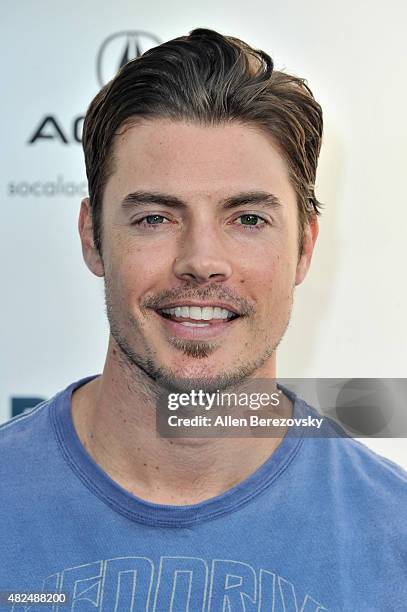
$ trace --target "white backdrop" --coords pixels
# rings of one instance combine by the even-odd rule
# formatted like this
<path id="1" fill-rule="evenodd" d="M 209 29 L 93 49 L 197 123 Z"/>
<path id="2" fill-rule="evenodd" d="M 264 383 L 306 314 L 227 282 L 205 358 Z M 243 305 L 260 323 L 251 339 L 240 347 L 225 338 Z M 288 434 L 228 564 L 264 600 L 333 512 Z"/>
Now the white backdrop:
<path id="1" fill-rule="evenodd" d="M 11 397 L 49 397 L 74 380 L 102 371 L 107 344 L 107 327 L 103 299 L 103 281 L 92 276 L 83 263 L 76 226 L 80 200 L 86 189 L 82 150 L 75 138 L 80 134 L 81 117 L 99 88 L 96 58 L 106 38 L 122 31 L 146 31 L 138 40 L 143 48 L 153 36 L 162 41 L 184 34 L 196 27 L 210 27 L 238 37 L 272 54 L 276 67 L 306 77 L 325 114 L 325 135 L 318 176 L 317 195 L 325 205 L 318 244 L 310 274 L 298 291 L 292 321 L 278 355 L 278 377 L 406 377 L 407 329 L 405 322 L 407 290 L 405 286 L 407 210 L 405 176 L 407 130 L 404 105 L 407 97 L 405 24 L 407 20 L 407 6 L 402 0 L 329 3 L 319 0 L 255 1 L 248 3 L 230 0 L 193 3 L 179 1 L 142 3 L 125 0 L 88 0 L 84 3 L 45 0 L 12 2 L 2 1 L 0 27 L 2 89 L 0 190 L 1 196 L 0 251 L 2 265 L 1 288 L 0 422 L 10 417 Z M 369 440 L 368 445 L 407 468 L 405 440 Z M 102 78 L 107 79 L 124 49 L 124 37 L 116 37 L 105 46 L 101 61 Z M 130 53 L 136 40 L 129 36 Z M 29 143 L 37 131 L 36 142 Z"/>

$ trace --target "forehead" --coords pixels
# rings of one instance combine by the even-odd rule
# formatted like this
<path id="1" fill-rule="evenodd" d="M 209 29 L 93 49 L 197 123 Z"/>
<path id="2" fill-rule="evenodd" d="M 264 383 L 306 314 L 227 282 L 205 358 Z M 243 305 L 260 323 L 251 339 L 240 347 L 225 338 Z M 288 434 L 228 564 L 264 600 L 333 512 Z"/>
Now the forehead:
<path id="1" fill-rule="evenodd" d="M 294 192 L 290 184 L 287 164 L 270 136 L 256 127 L 236 122 L 213 126 L 162 119 L 140 120 L 122 126 L 113 143 L 113 172 L 106 186 L 106 192 L 112 188 L 127 192 L 137 186 L 160 189 L 197 193 L 224 193 L 229 190 L 268 189 L 286 196 L 293 196 Z"/>

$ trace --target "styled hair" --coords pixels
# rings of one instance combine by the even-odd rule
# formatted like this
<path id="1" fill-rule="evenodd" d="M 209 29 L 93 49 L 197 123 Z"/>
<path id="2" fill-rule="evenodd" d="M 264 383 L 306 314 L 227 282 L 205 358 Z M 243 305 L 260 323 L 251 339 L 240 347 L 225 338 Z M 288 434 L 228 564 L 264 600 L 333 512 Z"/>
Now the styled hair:
<path id="1" fill-rule="evenodd" d="M 122 125 L 138 118 L 155 118 L 194 122 L 209 126 L 236 122 L 256 126 L 272 138 L 287 164 L 291 183 L 296 193 L 299 217 L 299 241 L 301 250 L 303 229 L 312 216 L 320 214 L 321 204 L 316 198 L 314 188 L 323 127 L 322 109 L 315 99 L 305 79 L 275 70 L 270 56 L 262 50 L 255 50 L 238 38 L 222 35 L 214 30 L 199 28 L 191 31 L 189 35 L 176 38 L 151 49 L 124 65 L 113 79 L 102 88 L 92 101 L 85 116 L 82 138 L 88 183 L 95 246 L 102 256 L 102 202 L 104 188 L 109 177 L 114 171 L 114 162 L 112 153 L 113 139 Z"/>

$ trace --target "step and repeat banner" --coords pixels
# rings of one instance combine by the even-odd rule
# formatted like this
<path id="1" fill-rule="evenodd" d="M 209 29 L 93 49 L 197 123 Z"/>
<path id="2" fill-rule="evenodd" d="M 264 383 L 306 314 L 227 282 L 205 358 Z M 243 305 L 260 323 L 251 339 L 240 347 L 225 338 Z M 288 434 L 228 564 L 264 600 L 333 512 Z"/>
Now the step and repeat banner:
<path id="1" fill-rule="evenodd" d="M 0 28 L 2 90 L 1 103 L 0 229 L 1 289 L 0 423 L 49 397 L 73 381 L 102 371 L 108 338 L 102 280 L 92 276 L 83 262 L 77 226 L 81 198 L 88 195 L 81 141 L 84 114 L 92 98 L 123 64 L 163 41 L 185 34 L 197 27 L 208 27 L 242 39 L 272 55 L 276 68 L 305 77 L 324 111 L 325 133 L 318 174 L 317 196 L 324 204 L 320 234 L 309 276 L 296 292 L 292 321 L 278 353 L 278 375 L 285 378 L 400 379 L 406 378 L 407 340 L 405 313 L 407 307 L 405 237 L 407 226 L 407 198 L 404 184 L 407 130 L 405 118 L 406 80 L 406 40 L 403 29 L 407 16 L 406 4 L 398 0 L 385 7 L 379 2 L 370 3 L 367 14 L 362 3 L 345 0 L 337 7 L 318 0 L 307 6 L 298 0 L 285 5 L 277 1 L 188 3 L 179 2 L 147 4 L 129 1 L 72 3 L 43 0 L 36 2 L 2 2 Z M 407 467 L 404 439 L 368 440 L 370 447 Z"/>

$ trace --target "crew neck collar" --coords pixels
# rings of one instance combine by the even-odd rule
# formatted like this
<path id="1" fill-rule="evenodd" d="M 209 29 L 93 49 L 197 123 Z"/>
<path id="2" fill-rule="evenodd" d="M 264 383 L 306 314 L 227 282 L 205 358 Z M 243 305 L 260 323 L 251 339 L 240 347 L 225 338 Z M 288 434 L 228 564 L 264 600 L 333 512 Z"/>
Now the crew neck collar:
<path id="1" fill-rule="evenodd" d="M 166 505 L 149 502 L 132 494 L 112 479 L 94 460 L 84 447 L 75 429 L 72 417 L 72 392 L 98 376 L 97 374 L 72 382 L 66 389 L 58 393 L 50 411 L 51 420 L 61 452 L 73 471 L 87 488 L 113 509 L 133 521 L 151 525 L 166 527 L 185 527 L 216 518 L 239 509 L 272 485 L 275 480 L 280 477 L 297 454 L 303 442 L 303 436 L 285 436 L 268 460 L 264 463 L 248 477 L 222 494 L 192 505 Z M 291 391 L 281 385 L 277 385 L 293 401 L 293 417 L 300 417 L 304 415 L 305 404 Z"/>

